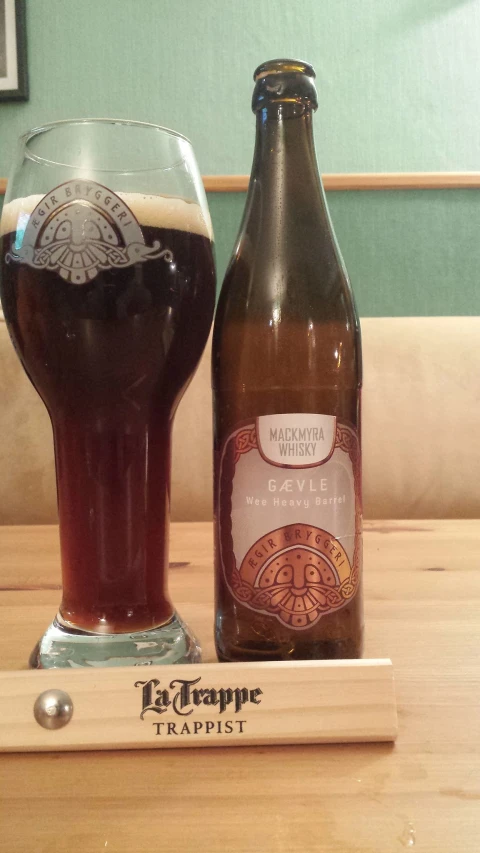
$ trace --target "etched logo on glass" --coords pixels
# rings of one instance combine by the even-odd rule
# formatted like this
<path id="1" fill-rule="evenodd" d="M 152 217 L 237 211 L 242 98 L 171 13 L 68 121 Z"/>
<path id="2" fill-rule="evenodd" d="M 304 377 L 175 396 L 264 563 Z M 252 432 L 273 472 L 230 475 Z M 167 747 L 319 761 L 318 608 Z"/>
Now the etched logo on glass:
<path id="1" fill-rule="evenodd" d="M 104 186 L 92 181 L 72 180 L 58 186 L 44 196 L 31 213 L 25 227 L 19 220 L 15 244 L 6 257 L 7 261 L 23 262 L 34 268 L 57 272 L 65 281 L 79 286 L 92 281 L 101 270 L 126 267 L 155 258 L 163 258 L 168 264 L 174 261 L 171 251 L 155 239 L 151 248 L 147 246 L 139 223 L 129 207 L 121 197 Z"/>

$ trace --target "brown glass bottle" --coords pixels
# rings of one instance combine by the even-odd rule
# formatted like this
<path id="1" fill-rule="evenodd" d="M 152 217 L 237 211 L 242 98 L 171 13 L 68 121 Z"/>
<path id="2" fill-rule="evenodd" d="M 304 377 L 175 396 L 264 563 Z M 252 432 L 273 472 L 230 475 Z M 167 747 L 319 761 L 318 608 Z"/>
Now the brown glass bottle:
<path id="1" fill-rule="evenodd" d="M 250 185 L 238 240 L 222 288 L 214 326 L 213 354 L 215 501 L 216 647 L 221 661 L 349 658 L 361 656 L 363 630 L 361 580 L 360 395 L 362 377 L 360 331 L 349 280 L 336 243 L 317 166 L 312 131 L 312 112 L 318 107 L 312 66 L 292 60 L 273 60 L 256 69 L 252 107 L 257 120 L 256 143 Z"/>

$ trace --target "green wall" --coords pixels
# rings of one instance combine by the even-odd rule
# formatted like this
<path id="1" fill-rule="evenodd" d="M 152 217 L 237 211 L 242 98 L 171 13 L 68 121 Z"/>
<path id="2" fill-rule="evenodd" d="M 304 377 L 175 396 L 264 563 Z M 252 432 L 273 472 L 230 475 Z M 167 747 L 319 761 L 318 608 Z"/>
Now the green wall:
<path id="1" fill-rule="evenodd" d="M 477 170 L 480 166 L 480 133 L 478 37 L 480 30 L 480 0 L 277 0 L 27 0 L 30 86 L 30 102 L 0 105 L 0 175 L 8 174 L 14 143 L 20 132 L 42 122 L 82 115 L 112 115 L 162 123 L 180 130 L 192 139 L 203 174 L 249 172 L 255 127 L 249 107 L 254 66 L 264 59 L 288 54 L 310 60 L 317 69 L 320 106 L 316 121 L 316 140 L 320 165 L 323 172 Z M 338 236 L 355 288 L 360 310 L 364 315 L 478 313 L 478 193 L 473 191 L 329 193 L 329 201 Z M 234 239 L 244 201 L 244 195 L 210 195 L 221 275 Z"/>
<path id="2" fill-rule="evenodd" d="M 365 192 L 329 192 L 327 197 L 335 229 L 350 276 L 361 316 L 380 316 L 471 315 L 480 314 L 480 193 L 476 190 L 441 190 L 437 191 Z M 222 277 L 234 242 L 245 199 L 245 194 L 209 194 L 209 202 L 216 233 L 218 273 Z"/>
<path id="3" fill-rule="evenodd" d="M 113 115 L 162 123 L 176 128 L 192 138 L 203 173 L 245 173 L 251 166 L 253 119 L 249 109 L 254 67 L 265 59 L 289 54 L 310 60 L 317 69 L 320 104 L 316 137 L 323 172 L 462 170 L 479 169 L 479 64 L 480 3 L 476 0 L 196 0 L 27 0 L 31 100 L 26 104 L 0 105 L 0 175 L 7 168 L 13 143 L 20 132 L 37 123 L 82 115 Z"/>

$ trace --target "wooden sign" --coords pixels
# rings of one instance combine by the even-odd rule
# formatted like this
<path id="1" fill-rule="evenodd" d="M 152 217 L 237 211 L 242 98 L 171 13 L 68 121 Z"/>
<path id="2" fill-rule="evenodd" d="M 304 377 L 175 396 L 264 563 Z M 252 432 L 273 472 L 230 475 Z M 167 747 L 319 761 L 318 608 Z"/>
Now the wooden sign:
<path id="1" fill-rule="evenodd" d="M 273 744 L 393 741 L 398 733 L 392 663 L 388 660 L 345 660 L 341 661 L 315 661 L 108 668 L 0 672 L 0 751 L 27 751 L 152 748 Z"/>

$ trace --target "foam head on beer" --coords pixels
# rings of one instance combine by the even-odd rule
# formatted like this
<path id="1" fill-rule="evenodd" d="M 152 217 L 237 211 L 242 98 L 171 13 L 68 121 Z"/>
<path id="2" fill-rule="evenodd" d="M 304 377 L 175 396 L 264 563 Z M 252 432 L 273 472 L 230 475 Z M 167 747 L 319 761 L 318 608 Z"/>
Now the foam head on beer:
<path id="1" fill-rule="evenodd" d="M 117 194 L 126 204 L 135 216 L 140 225 L 178 230 L 198 234 L 213 239 L 212 225 L 208 211 L 201 208 L 199 204 L 178 197 L 147 194 L 118 192 Z M 19 227 L 24 228 L 33 211 L 45 196 L 37 194 L 15 199 L 4 205 L 0 221 L 0 235 L 16 231 Z"/>

